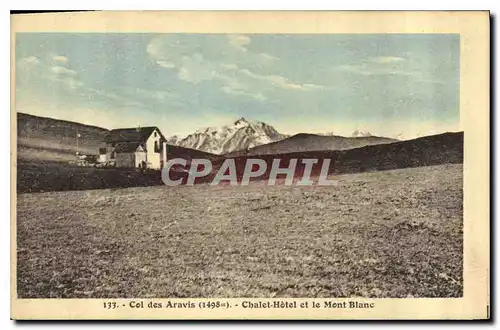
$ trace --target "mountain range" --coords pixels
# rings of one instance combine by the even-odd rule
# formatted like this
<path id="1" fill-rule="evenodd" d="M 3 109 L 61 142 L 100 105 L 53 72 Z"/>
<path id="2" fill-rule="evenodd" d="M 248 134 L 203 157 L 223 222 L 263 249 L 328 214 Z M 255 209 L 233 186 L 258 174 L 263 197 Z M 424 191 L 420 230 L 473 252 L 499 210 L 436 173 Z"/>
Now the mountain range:
<path id="1" fill-rule="evenodd" d="M 168 138 L 168 144 L 176 145 L 187 148 L 195 149 L 215 154 L 225 154 L 239 150 L 243 150 L 270 143 L 282 140 L 288 136 L 277 132 L 275 128 L 267 124 L 260 121 L 249 120 L 245 118 L 241 117 L 229 125 L 225 125 L 220 127 L 208 127 L 195 132 L 182 139 L 177 136 Z"/>
<path id="2" fill-rule="evenodd" d="M 276 157 L 286 162 L 292 158 L 332 159 L 334 172 L 338 174 L 368 171 L 376 171 L 409 167 L 435 165 L 449 163 L 461 163 L 463 159 L 463 132 L 456 132 L 424 137 L 412 140 L 398 141 L 374 136 L 346 137 L 332 135 L 298 134 L 274 142 L 219 156 L 202 151 L 170 145 L 168 149 L 168 158 L 182 158 L 188 160 L 195 158 L 211 159 L 215 170 L 228 157 L 234 157 L 237 170 L 241 171 L 248 157 L 263 159 L 270 164 Z M 82 168 L 69 165 L 68 162 L 74 161 L 76 151 L 95 154 L 102 145 L 108 129 L 68 121 L 17 113 L 17 157 L 16 161 L 17 175 L 17 192 L 30 192 L 90 189 L 161 185 L 161 175 L 157 172 L 145 175 L 133 170 L 112 171 L 108 169 Z M 266 136 L 255 134 L 254 143 L 265 140 Z M 235 135 L 241 128 L 227 129 Z M 267 128 L 262 130 L 276 134 L 276 130 Z M 234 126 L 245 126 L 246 124 L 239 122 Z M 78 148 L 75 138 L 80 135 Z M 240 133 L 256 130 L 244 129 Z M 200 134 L 211 129 L 199 131 Z"/>
<path id="3" fill-rule="evenodd" d="M 342 150 L 378 144 L 395 142 L 399 140 L 374 136 L 368 132 L 354 131 L 351 137 L 338 136 L 331 132 L 319 135 L 302 133 L 291 136 L 280 133 L 272 126 L 260 121 L 250 120 L 242 117 L 230 124 L 219 127 L 210 127 L 199 130 L 183 139 L 176 135 L 167 139 L 169 144 L 203 151 L 215 154 L 232 156 L 266 154 L 322 150 Z"/>

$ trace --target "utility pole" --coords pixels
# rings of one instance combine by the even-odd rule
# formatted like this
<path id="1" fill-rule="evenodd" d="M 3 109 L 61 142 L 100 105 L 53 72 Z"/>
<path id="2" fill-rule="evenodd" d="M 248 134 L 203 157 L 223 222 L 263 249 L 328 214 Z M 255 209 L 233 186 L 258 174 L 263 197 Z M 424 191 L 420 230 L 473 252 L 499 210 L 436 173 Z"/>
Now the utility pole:
<path id="1" fill-rule="evenodd" d="M 77 129 L 76 138 L 76 154 L 78 159 L 79 153 L 79 141 L 80 135 Z"/>

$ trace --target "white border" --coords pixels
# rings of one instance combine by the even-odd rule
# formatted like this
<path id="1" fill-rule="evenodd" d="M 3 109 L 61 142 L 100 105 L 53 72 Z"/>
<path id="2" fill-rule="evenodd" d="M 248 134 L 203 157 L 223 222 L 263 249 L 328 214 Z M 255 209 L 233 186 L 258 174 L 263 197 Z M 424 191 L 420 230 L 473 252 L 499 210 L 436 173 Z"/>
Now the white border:
<path id="1" fill-rule="evenodd" d="M 83 2 L 71 2 L 59 0 L 48 0 L 41 2 L 33 0 L 27 1 L 17 1 L 10 6 L 7 2 L 1 2 L 0 8 L 23 10 L 64 8 L 65 10 L 76 9 L 151 10 L 201 10 L 205 9 L 216 10 L 228 9 L 233 10 L 271 10 L 275 9 L 340 10 L 385 10 L 389 9 L 406 10 L 479 10 L 490 9 L 494 13 L 498 13 L 498 1 L 486 1 L 482 0 L 468 1 L 423 1 L 413 2 L 391 1 L 360 1 L 352 0 L 342 3 L 336 3 L 316 0 L 300 1 L 274 1 L 258 0 L 243 2 L 213 0 L 208 3 L 202 0 L 194 1 L 171 2 L 167 3 L 141 1 L 136 3 L 126 0 L 119 3 L 105 3 L 101 0 L 87 0 Z M 4 15 L 0 18 L 1 26 L 4 35 L 3 42 L 6 47 L 0 54 L 3 63 L 2 98 L 4 102 L 4 111 L 0 113 L 0 121 L 4 127 L 1 131 L 4 155 L 8 157 L 10 134 L 10 114 L 8 110 L 10 106 L 10 66 L 9 53 L 5 50 L 10 48 L 10 18 L 3 9 Z M 3 263 L 0 282 L 3 287 L 1 326 L 2 329 L 10 329 L 16 325 L 9 320 L 10 314 L 10 274 L 9 267 L 5 264 L 10 263 L 10 241 L 4 238 L 2 251 Z M 10 197 L 9 176 L 10 167 L 7 161 L 3 161 L 0 173 L 2 187 L 1 210 L 8 210 Z M 10 226 L 7 215 L 2 223 L 4 236 L 10 231 Z M 103 329 L 108 324 L 82 324 Z M 359 324 L 353 326 L 387 326 L 379 323 L 377 324 Z M 432 328 L 437 324 L 421 323 L 421 325 Z M 266 327 L 270 325 L 258 324 L 251 324 L 247 326 Z M 500 198 L 497 194 L 493 204 L 500 203 Z M 142 328 L 143 324 L 133 324 L 132 328 Z M 496 86 L 492 94 L 498 94 L 500 89 Z M 182 325 L 176 324 L 167 324 L 174 328 Z M 499 125 L 498 114 L 495 119 L 495 124 Z M 496 34 L 492 34 L 493 40 L 498 41 Z M 498 155 L 499 149 L 498 143 L 495 150 Z M 498 234 L 499 227 L 497 224 L 495 234 Z M 30 328 L 36 324 L 23 325 Z M 278 325 L 287 327 L 291 324 L 282 324 Z M 222 324 L 212 324 L 214 328 Z M 301 324 L 305 328 L 311 324 Z M 345 324 L 335 324 L 335 326 L 345 326 Z M 404 324 L 395 324 L 396 328 Z M 44 324 L 50 327 L 54 324 Z M 491 60 L 498 60 L 497 56 Z M 494 239 L 492 249 L 494 250 Z M 495 309 L 494 314 L 499 309 Z"/>

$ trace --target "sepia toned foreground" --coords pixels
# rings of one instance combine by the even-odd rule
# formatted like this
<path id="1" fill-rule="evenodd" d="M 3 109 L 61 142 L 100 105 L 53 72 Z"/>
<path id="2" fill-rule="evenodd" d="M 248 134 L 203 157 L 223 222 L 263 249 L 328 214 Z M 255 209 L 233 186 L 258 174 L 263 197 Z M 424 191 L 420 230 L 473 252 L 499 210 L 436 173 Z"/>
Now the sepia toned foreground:
<path id="1" fill-rule="evenodd" d="M 194 297 L 458 297 L 463 293 L 463 277 L 462 164 L 444 165 L 335 176 L 339 184 L 332 186 L 267 186 L 258 182 L 242 187 L 200 185 L 196 186 L 169 187 L 165 186 L 23 194 L 18 195 L 17 213 L 17 293 L 19 298 Z"/>

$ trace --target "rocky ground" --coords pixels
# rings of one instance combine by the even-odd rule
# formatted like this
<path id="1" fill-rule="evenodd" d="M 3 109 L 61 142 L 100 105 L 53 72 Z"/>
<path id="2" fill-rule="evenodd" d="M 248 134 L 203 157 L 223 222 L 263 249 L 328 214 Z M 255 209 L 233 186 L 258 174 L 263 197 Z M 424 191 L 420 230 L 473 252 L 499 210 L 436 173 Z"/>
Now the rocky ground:
<path id="1" fill-rule="evenodd" d="M 336 176 L 337 185 L 324 187 L 266 186 L 261 182 L 246 187 L 210 186 L 153 187 L 18 194 L 17 209 L 17 290 L 19 298 L 181 297 L 461 297 L 463 290 L 462 164 L 455 164 Z"/>

